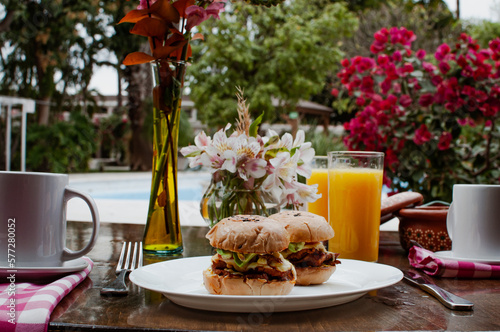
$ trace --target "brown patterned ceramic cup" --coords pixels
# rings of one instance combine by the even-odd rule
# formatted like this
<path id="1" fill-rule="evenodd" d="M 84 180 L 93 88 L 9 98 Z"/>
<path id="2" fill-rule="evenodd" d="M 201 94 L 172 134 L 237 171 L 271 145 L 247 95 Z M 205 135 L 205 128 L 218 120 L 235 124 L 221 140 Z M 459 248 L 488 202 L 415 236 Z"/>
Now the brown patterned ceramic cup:
<path id="1" fill-rule="evenodd" d="M 411 241 L 415 241 L 425 248 L 432 251 L 444 251 L 451 250 L 451 240 L 447 231 L 446 221 L 449 207 L 447 203 L 439 202 L 430 202 L 430 203 L 412 208 L 404 208 L 394 213 L 400 221 L 399 228 L 400 241 L 403 248 L 407 251 L 412 246 Z"/>

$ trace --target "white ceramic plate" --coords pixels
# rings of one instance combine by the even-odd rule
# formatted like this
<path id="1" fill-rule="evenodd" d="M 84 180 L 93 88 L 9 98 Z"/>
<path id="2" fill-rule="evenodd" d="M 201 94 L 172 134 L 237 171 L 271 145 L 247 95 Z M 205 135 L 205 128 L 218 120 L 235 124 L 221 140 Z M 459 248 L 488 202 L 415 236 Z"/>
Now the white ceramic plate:
<path id="1" fill-rule="evenodd" d="M 483 263 L 495 265 L 500 264 L 500 258 L 491 257 L 489 258 L 478 258 L 462 257 L 453 253 L 452 251 L 439 251 L 434 253 L 434 256 L 441 259 L 448 259 L 462 261 L 479 263 Z"/>
<path id="2" fill-rule="evenodd" d="M 64 262 L 62 266 L 58 267 L 21 267 L 9 268 L 0 266 L 0 278 L 8 278 L 11 274 L 15 274 L 16 278 L 27 279 L 37 279 L 51 277 L 66 274 L 73 272 L 81 271 L 87 267 L 89 263 L 85 260 L 81 258 Z"/>
<path id="3" fill-rule="evenodd" d="M 179 305 L 191 308 L 214 311 L 229 312 L 281 312 L 314 309 L 338 305 L 356 300 L 371 290 L 379 289 L 399 282 L 404 277 L 400 270 L 391 266 L 354 260 L 342 259 L 336 271 L 328 281 L 321 285 L 307 286 L 295 286 L 291 293 L 285 296 L 248 296 L 214 295 L 208 293 L 203 284 L 202 271 L 208 268 L 211 263 L 211 256 L 203 256 L 173 260 L 145 266 L 133 271 L 130 275 L 130 280 L 134 283 L 143 288 L 163 293 L 168 299 Z"/>

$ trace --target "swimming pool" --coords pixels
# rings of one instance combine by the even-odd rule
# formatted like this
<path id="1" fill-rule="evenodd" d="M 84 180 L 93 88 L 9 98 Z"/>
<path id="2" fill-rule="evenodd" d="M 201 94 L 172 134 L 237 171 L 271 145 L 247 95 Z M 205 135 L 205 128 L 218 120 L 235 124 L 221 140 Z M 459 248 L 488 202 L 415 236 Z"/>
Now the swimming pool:
<path id="1" fill-rule="evenodd" d="M 89 193 L 94 199 L 125 200 L 149 200 L 152 174 L 148 172 L 141 172 L 139 173 L 98 173 L 90 174 L 70 175 L 70 187 Z M 210 181 L 210 172 L 190 172 L 179 172 L 178 177 L 178 193 L 180 201 L 200 201 Z"/>

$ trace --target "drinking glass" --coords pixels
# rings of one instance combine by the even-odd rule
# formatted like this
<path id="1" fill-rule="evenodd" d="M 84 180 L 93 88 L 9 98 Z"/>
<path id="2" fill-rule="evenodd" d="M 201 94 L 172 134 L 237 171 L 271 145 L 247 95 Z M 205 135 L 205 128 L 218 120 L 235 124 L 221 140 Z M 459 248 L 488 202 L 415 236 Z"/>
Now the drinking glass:
<path id="1" fill-rule="evenodd" d="M 381 196 L 383 177 L 383 170 L 384 154 L 380 152 L 342 151 L 328 152 L 328 173 L 329 221 L 335 232 L 335 236 L 329 240 L 329 250 L 340 254 L 339 258 L 355 259 L 372 262 L 378 261 Z"/>
<path id="2" fill-rule="evenodd" d="M 313 158 L 311 163 L 312 171 L 311 177 L 307 179 L 307 185 L 317 184 L 318 188 L 317 192 L 323 196 L 314 202 L 307 204 L 307 211 L 324 217 L 328 221 L 328 156 L 317 156 Z"/>

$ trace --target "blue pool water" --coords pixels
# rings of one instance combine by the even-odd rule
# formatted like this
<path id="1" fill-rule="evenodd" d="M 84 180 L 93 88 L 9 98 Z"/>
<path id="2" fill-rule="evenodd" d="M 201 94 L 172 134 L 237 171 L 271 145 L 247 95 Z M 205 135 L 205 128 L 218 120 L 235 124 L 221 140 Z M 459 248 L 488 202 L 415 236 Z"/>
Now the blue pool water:
<path id="1" fill-rule="evenodd" d="M 72 180 L 70 176 L 70 186 L 74 188 L 90 194 L 95 199 L 124 200 L 149 200 L 151 183 L 151 175 L 148 173 L 131 173 L 129 174 L 114 174 L 110 176 L 103 174 L 92 174 L 77 178 Z M 200 201 L 210 181 L 210 173 L 206 172 L 179 172 L 178 179 L 178 193 L 180 201 Z M 382 192 L 386 195 L 391 190 L 384 185 Z"/>
<path id="2" fill-rule="evenodd" d="M 138 190 L 127 192 L 97 192 L 92 194 L 93 199 L 113 199 L 122 200 L 126 199 L 133 200 L 148 200 L 150 194 L 149 187 L 147 188 L 138 188 L 142 190 Z M 178 190 L 179 200 L 184 201 L 189 201 L 193 200 L 197 201 L 201 200 L 204 190 L 202 186 L 193 186 L 191 187 L 179 187 Z"/>
<path id="3" fill-rule="evenodd" d="M 132 173 L 130 174 L 115 174 L 109 175 L 103 174 L 91 175 L 84 177 L 74 178 L 72 182 L 70 177 L 70 186 L 74 188 L 90 194 L 95 199 L 128 200 L 148 200 L 150 195 L 151 183 L 151 175 L 148 173 Z M 178 188 L 179 200 L 184 201 L 200 201 L 210 181 L 210 174 L 206 172 L 179 172 L 178 179 Z"/>

